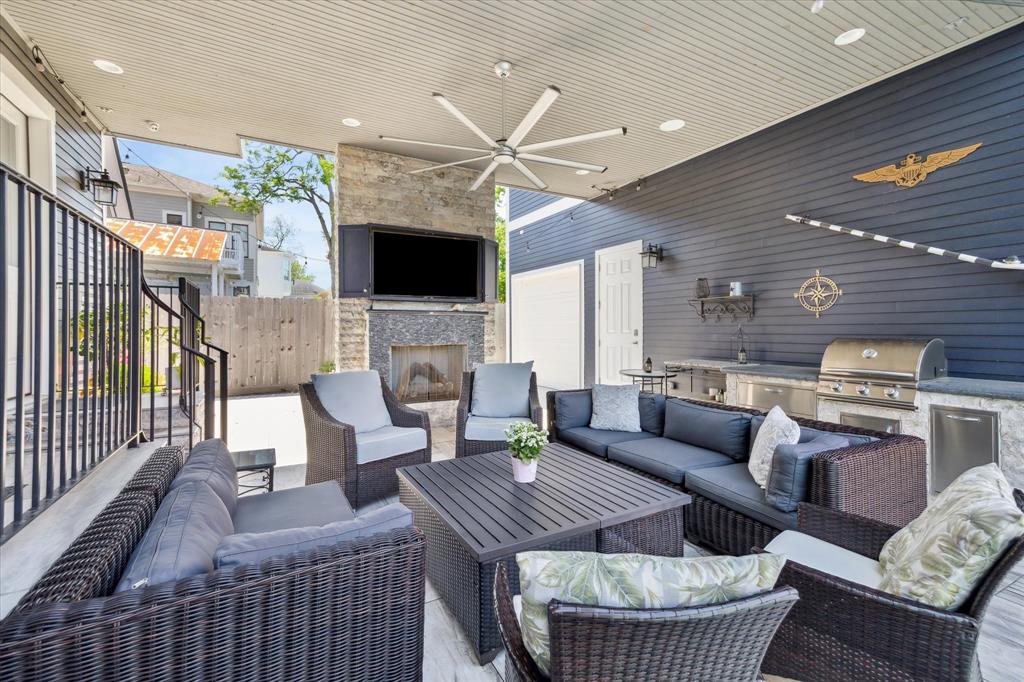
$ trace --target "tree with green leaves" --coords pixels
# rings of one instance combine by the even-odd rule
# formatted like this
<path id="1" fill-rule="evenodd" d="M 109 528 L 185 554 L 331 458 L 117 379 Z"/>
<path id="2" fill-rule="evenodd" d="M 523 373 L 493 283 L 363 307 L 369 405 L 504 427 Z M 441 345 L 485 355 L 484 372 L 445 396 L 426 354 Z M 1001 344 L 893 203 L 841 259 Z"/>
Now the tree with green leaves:
<path id="1" fill-rule="evenodd" d="M 293 282 L 304 281 L 314 281 L 315 277 L 307 271 L 305 263 L 296 259 L 291 261 L 291 279 Z"/>
<path id="2" fill-rule="evenodd" d="M 507 187 L 495 185 L 494 191 L 495 195 L 495 236 L 498 246 L 498 302 L 502 303 L 506 302 L 507 255 L 507 225 L 502 211 L 507 195 Z"/>
<path id="3" fill-rule="evenodd" d="M 328 251 L 328 261 L 333 262 L 335 245 L 333 237 L 333 227 L 336 223 L 334 212 L 334 161 L 323 154 L 272 145 L 251 143 L 247 146 L 245 158 L 241 163 L 223 168 L 222 177 L 227 181 L 228 187 L 217 187 L 218 194 L 213 198 L 212 203 L 222 203 L 239 212 L 259 212 L 269 203 L 276 201 L 311 204 L 317 216 Z M 331 269 L 332 291 L 336 290 L 334 267 Z"/>

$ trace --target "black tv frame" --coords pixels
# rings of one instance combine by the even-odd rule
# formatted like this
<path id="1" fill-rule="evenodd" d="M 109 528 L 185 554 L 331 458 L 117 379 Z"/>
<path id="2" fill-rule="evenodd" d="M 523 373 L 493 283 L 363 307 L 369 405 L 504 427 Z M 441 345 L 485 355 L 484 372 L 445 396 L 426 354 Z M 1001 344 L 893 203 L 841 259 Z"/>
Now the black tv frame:
<path id="1" fill-rule="evenodd" d="M 484 254 L 485 238 L 481 236 L 427 229 L 404 227 L 372 223 L 367 225 L 369 232 L 370 289 L 369 294 L 370 299 L 375 300 L 421 302 L 477 303 L 484 301 L 485 284 L 484 280 L 485 272 Z M 403 234 L 418 236 L 426 236 L 477 242 L 477 264 L 476 293 L 475 297 L 410 296 L 406 295 L 390 295 L 378 294 L 374 291 L 375 235 L 379 232 Z"/>

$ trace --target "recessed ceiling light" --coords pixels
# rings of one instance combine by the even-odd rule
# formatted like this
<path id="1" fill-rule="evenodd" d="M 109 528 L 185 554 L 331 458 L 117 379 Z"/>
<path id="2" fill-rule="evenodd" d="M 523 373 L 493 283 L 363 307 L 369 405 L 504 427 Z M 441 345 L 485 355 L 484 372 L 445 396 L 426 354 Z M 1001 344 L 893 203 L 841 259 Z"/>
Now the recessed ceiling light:
<path id="1" fill-rule="evenodd" d="M 101 59 L 97 59 L 92 62 L 97 68 L 105 72 L 118 75 L 124 73 L 124 70 L 120 66 L 113 62 Z"/>
<path id="2" fill-rule="evenodd" d="M 341 120 L 345 126 L 352 127 L 357 127 L 361 125 L 361 123 L 358 119 L 352 118 L 345 118 Z"/>
<path id="3" fill-rule="evenodd" d="M 659 128 L 661 131 L 668 132 L 679 130 L 685 126 L 685 121 L 678 119 L 670 119 L 660 124 Z"/>
<path id="4" fill-rule="evenodd" d="M 97 109 L 102 113 L 111 113 L 115 110 L 113 108 L 106 106 L 98 106 Z"/>
<path id="5" fill-rule="evenodd" d="M 155 121 L 147 120 L 145 122 L 149 130 L 153 132 L 158 132 L 160 129 L 160 124 Z"/>
<path id="6" fill-rule="evenodd" d="M 864 28 L 855 28 L 838 35 L 834 40 L 834 44 L 838 46 L 843 46 L 851 44 L 861 39 L 865 35 L 866 31 Z"/>
<path id="7" fill-rule="evenodd" d="M 810 11 L 815 14 L 819 14 L 824 8 L 825 0 L 815 0 L 811 6 Z"/>
<path id="8" fill-rule="evenodd" d="M 590 171 L 585 169 L 580 169 L 575 171 L 575 174 L 580 175 L 585 175 L 589 174 Z"/>

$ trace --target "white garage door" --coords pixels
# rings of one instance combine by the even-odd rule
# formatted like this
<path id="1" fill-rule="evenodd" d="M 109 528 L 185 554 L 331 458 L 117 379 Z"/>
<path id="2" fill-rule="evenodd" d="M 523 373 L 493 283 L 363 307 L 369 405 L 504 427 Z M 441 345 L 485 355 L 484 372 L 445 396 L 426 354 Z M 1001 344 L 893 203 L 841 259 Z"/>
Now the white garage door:
<path id="1" fill-rule="evenodd" d="M 583 302 L 582 283 L 583 261 L 511 275 L 511 360 L 517 362 L 533 360 L 539 386 L 558 389 L 580 388 L 583 384 Z"/>

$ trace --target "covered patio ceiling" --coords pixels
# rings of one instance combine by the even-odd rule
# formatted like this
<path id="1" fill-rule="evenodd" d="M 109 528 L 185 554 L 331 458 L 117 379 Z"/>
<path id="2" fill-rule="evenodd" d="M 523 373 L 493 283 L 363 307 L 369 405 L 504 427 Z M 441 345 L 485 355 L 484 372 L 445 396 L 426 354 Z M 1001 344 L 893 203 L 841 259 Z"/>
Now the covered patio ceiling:
<path id="1" fill-rule="evenodd" d="M 507 85 L 507 126 L 511 131 L 549 83 L 563 93 L 524 141 L 530 143 L 625 125 L 629 135 L 552 150 L 550 155 L 609 167 L 604 174 L 579 175 L 569 168 L 530 164 L 554 193 L 587 198 L 659 170 L 1022 20 L 1024 5 L 995 2 L 826 0 L 821 13 L 811 13 L 811 0 L 768 2 L 401 2 L 289 2 L 266 0 L 131 2 L 123 0 L 5 0 L 3 9 L 44 54 L 94 115 L 115 135 L 238 155 L 240 138 L 272 141 L 330 152 L 340 142 L 442 162 L 472 157 L 473 153 L 381 141 L 379 135 L 477 147 L 480 141 L 430 97 L 433 92 L 443 93 L 491 136 L 500 136 L 499 84 L 491 65 L 505 59 L 515 66 Z M 518 172 L 502 165 L 496 174 L 498 183 L 532 188 Z M 838 35 L 853 28 L 867 29 L 863 39 L 843 47 L 833 43 Z M 96 59 L 111 60 L 125 71 L 118 76 L 93 66 Z M 662 133 L 658 125 L 669 119 L 683 119 L 685 128 Z M 343 124 L 347 117 L 362 122 L 358 128 Z"/>

